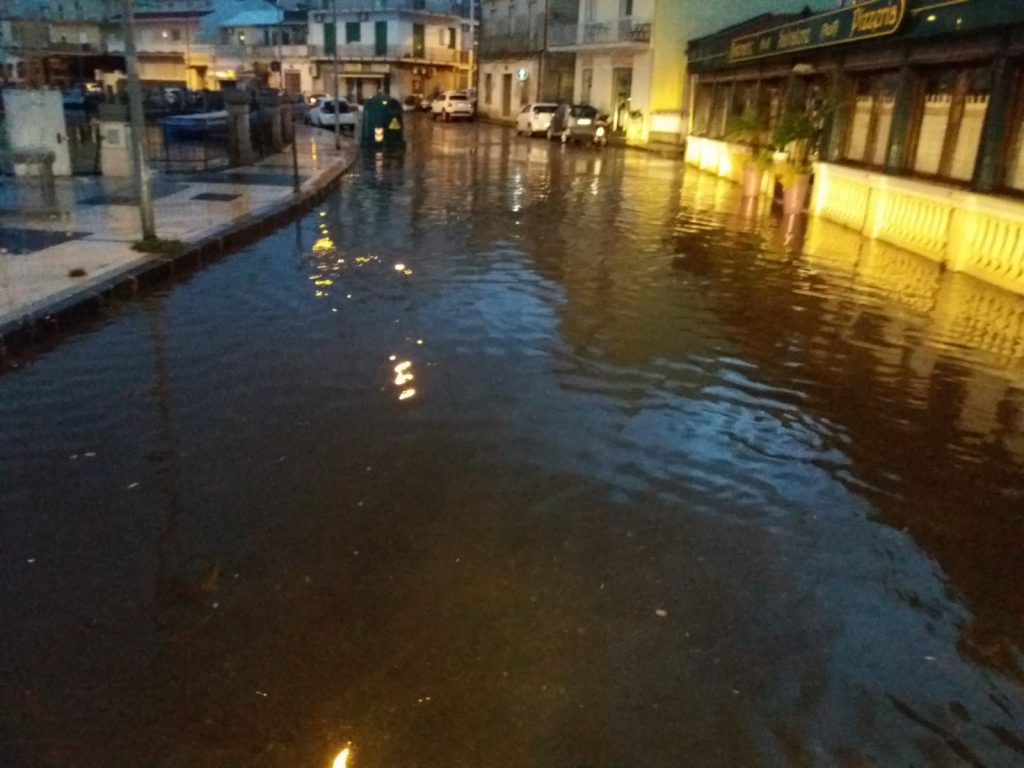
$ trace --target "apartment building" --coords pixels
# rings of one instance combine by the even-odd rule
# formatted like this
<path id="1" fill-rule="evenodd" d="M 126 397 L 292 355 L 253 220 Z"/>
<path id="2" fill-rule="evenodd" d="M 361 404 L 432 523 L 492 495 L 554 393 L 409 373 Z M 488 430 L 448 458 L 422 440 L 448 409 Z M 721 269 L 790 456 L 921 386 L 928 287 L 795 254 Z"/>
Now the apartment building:
<path id="1" fill-rule="evenodd" d="M 220 84 L 251 75 L 265 82 L 271 87 L 298 93 L 312 91 L 313 86 L 308 56 L 308 12 L 303 9 L 290 9 L 264 2 L 262 6 L 241 11 L 224 19 L 219 26 L 219 38 L 215 48 L 215 60 L 211 76 Z"/>
<path id="2" fill-rule="evenodd" d="M 210 47 L 202 44 L 199 38 L 202 19 L 211 12 L 209 7 L 194 4 L 190 9 L 183 4 L 163 3 L 164 7 L 151 10 L 137 10 L 134 14 L 134 27 L 139 77 L 146 84 L 183 85 L 193 89 L 205 88 L 211 55 Z M 114 27 L 108 42 L 108 52 L 124 54 L 123 21 L 121 14 L 113 16 Z"/>
<path id="3" fill-rule="evenodd" d="M 685 86 L 688 4 L 682 0 L 580 0 L 577 19 L 548 24 L 548 50 L 575 54 L 574 100 L 589 104 L 610 115 L 613 130 L 632 141 L 645 142 L 652 140 L 680 142 L 685 134 Z"/>
<path id="4" fill-rule="evenodd" d="M 339 93 L 351 100 L 362 101 L 381 91 L 404 100 L 416 95 L 430 95 L 448 89 L 466 88 L 473 84 L 474 53 L 477 22 L 471 3 L 463 0 L 318 0 L 319 6 L 309 13 L 309 52 L 313 90 L 333 93 L 332 75 L 335 46 L 337 52 Z"/>
<path id="5" fill-rule="evenodd" d="M 494 120 L 512 122 L 520 106 L 535 101 L 563 101 L 572 100 L 575 74 L 575 52 L 556 53 L 548 50 L 548 29 L 551 24 L 575 23 L 578 15 L 578 0 L 484 0 L 481 8 L 479 52 L 480 56 L 479 101 L 481 112 Z"/>

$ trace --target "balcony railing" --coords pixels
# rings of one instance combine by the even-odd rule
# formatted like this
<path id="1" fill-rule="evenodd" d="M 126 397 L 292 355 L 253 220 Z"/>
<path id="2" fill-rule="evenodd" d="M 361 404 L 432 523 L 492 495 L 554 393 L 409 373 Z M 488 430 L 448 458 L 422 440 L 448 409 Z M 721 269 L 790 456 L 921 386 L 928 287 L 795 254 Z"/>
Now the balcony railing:
<path id="1" fill-rule="evenodd" d="M 429 63 L 446 64 L 458 64 L 466 52 L 451 48 L 426 46 L 422 49 L 415 49 L 413 45 L 402 44 L 388 45 L 382 51 L 375 44 L 347 43 L 338 45 L 337 54 L 339 59 L 400 60 L 424 61 Z M 309 58 L 329 59 L 332 55 L 323 45 L 309 45 Z"/>
<path id="2" fill-rule="evenodd" d="M 254 45 L 250 46 L 233 44 L 222 44 L 216 46 L 216 53 L 219 57 L 243 59 L 264 59 L 269 60 L 305 58 L 309 55 L 309 46 L 304 44 L 300 45 L 290 44 L 278 46 L 274 45 Z"/>
<path id="3" fill-rule="evenodd" d="M 548 34 L 549 46 L 560 47 L 633 44 L 646 45 L 650 43 L 651 35 L 651 22 L 633 17 L 623 17 L 616 21 L 587 23 L 582 26 L 572 23 L 564 23 L 550 26 Z"/>
<path id="4" fill-rule="evenodd" d="M 574 22 L 562 22 L 564 23 L 551 24 L 548 29 L 548 41 L 550 46 L 569 46 L 576 45 L 578 41 L 578 25 Z"/>
<path id="5" fill-rule="evenodd" d="M 538 52 L 544 50 L 543 27 L 538 29 L 521 31 L 503 34 L 491 34 L 489 30 L 485 30 L 481 36 L 480 43 L 480 51 L 483 56 L 503 54 Z"/>
<path id="6" fill-rule="evenodd" d="M 385 10 L 418 11 L 428 13 L 451 15 L 457 15 L 466 17 L 470 15 L 470 0 L 314 0 L 309 6 L 315 11 L 331 11 L 336 1 L 338 12 L 350 12 L 355 11 L 364 12 Z"/>

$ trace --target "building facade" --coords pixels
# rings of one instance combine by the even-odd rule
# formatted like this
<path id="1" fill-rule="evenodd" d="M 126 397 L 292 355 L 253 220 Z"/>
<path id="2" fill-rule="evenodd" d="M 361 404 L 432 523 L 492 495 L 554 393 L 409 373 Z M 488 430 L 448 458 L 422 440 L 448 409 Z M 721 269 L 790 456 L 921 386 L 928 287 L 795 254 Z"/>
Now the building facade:
<path id="1" fill-rule="evenodd" d="M 477 22 L 472 4 L 461 0 L 319 0 L 320 7 L 309 12 L 309 54 L 312 90 L 333 94 L 334 53 L 336 49 L 338 63 L 337 72 L 339 94 L 353 101 L 362 101 L 382 92 L 403 100 L 430 95 L 445 90 L 472 87 Z"/>
<path id="2" fill-rule="evenodd" d="M 553 53 L 575 53 L 574 101 L 590 104 L 610 116 L 613 130 L 635 141 L 657 140 L 677 143 L 684 134 L 687 4 L 679 0 L 581 0 L 576 18 L 567 22 L 551 23 L 548 28 L 548 46 Z"/>
<path id="3" fill-rule="evenodd" d="M 996 0 L 868 0 L 821 13 L 788 18 L 764 16 L 691 42 L 688 49 L 693 89 L 688 158 L 705 167 L 715 158 L 722 175 L 735 175 L 739 155 L 729 150 L 730 125 L 743 115 L 755 117 L 767 137 L 787 115 L 810 115 L 817 160 L 811 210 L 853 228 L 1018 291 L 1024 291 L 1024 260 L 1016 243 L 1024 243 L 1024 207 L 1012 199 L 1024 193 L 1024 5 Z"/>
<path id="4" fill-rule="evenodd" d="M 250 76 L 267 83 L 271 87 L 296 93 L 310 92 L 313 88 L 307 43 L 308 31 L 308 13 L 304 10 L 289 10 L 266 3 L 263 7 L 242 11 L 223 20 L 220 25 L 211 75 L 218 85 Z"/>
<path id="5" fill-rule="evenodd" d="M 481 9 L 480 32 L 480 69 L 478 101 L 481 112 L 493 120 L 512 123 L 521 106 L 534 101 L 548 101 L 557 103 L 572 100 L 575 76 L 575 52 L 552 53 L 548 46 L 548 31 L 550 26 L 576 22 L 580 0 L 484 0 Z"/>

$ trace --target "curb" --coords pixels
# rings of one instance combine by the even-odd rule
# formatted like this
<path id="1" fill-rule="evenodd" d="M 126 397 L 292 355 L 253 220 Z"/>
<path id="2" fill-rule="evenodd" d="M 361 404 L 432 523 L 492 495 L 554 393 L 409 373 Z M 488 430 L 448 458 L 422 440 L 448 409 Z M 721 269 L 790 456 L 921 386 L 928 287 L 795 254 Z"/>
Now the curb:
<path id="1" fill-rule="evenodd" d="M 103 316 L 116 301 L 135 298 L 142 291 L 166 281 L 178 273 L 194 269 L 258 240 L 303 215 L 328 195 L 355 164 L 359 151 L 357 146 L 352 158 L 303 183 L 300 190 L 285 201 L 270 204 L 219 226 L 173 255 L 163 256 L 140 256 L 139 260 L 87 287 L 59 294 L 53 301 L 0 325 L 0 371 L 6 368 L 14 353 L 56 340 L 58 335 Z"/>

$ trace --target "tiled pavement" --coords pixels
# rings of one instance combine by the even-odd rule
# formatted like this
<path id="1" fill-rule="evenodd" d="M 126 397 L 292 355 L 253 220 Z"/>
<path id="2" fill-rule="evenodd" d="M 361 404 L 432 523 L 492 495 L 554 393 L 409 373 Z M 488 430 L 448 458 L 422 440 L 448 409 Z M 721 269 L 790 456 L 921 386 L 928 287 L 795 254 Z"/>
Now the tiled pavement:
<path id="1" fill-rule="evenodd" d="M 130 180 L 87 178 L 60 181 L 57 192 L 57 214 L 41 212 L 39 189 L 31 180 L 6 179 L 0 195 L 0 327 L 101 284 L 118 273 L 136 268 L 148 258 L 131 249 L 131 244 L 140 238 L 139 216 Z M 187 174 L 154 175 L 153 188 L 157 236 L 191 243 L 250 214 L 267 215 L 294 202 L 291 149 L 285 151 L 246 168 Z M 334 150 L 332 135 L 312 129 L 300 129 L 298 146 L 300 181 L 305 189 L 351 162 L 355 151 L 352 140 L 345 140 L 340 154 Z M 72 273 L 84 270 L 84 277 L 70 277 Z"/>

